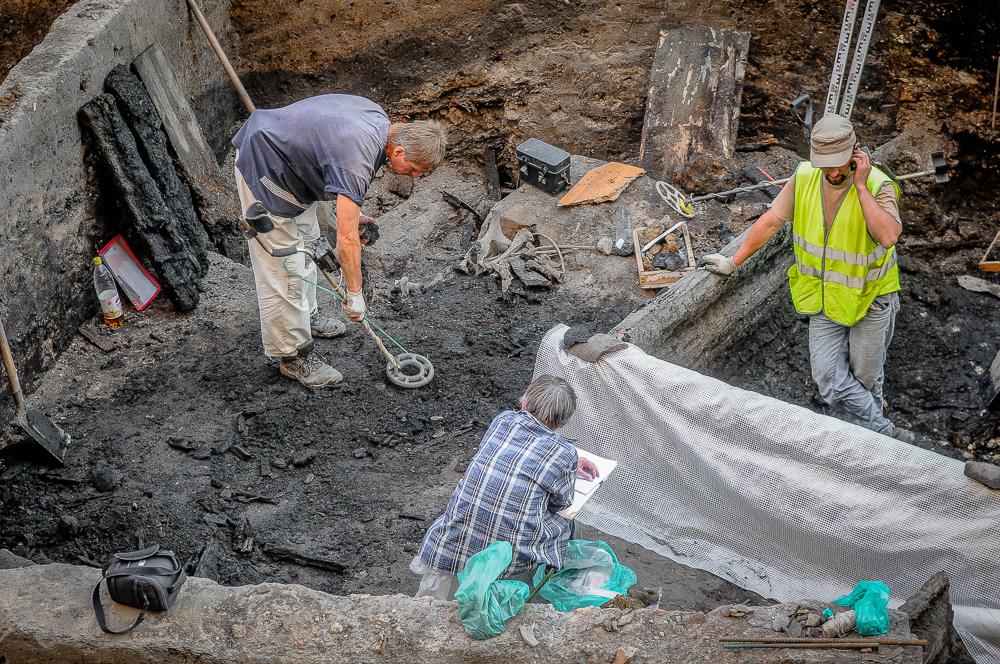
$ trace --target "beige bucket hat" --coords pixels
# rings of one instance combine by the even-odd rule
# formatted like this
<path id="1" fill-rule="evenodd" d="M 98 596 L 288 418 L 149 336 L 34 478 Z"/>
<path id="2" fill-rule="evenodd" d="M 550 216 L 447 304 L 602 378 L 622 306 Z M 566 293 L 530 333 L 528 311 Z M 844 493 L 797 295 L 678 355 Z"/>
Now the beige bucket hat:
<path id="1" fill-rule="evenodd" d="M 815 124 L 811 132 L 810 151 L 810 161 L 813 167 L 839 167 L 848 163 L 852 156 L 854 147 L 857 141 L 853 126 L 849 120 L 836 114 L 826 114 Z"/>

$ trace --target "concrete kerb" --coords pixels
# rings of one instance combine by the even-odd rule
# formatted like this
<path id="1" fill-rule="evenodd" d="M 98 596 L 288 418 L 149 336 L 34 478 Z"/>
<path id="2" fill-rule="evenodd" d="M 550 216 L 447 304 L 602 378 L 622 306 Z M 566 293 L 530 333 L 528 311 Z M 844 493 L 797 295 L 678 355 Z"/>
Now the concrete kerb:
<path id="1" fill-rule="evenodd" d="M 772 624 L 796 610 L 798 603 L 762 607 L 728 606 L 705 613 L 644 609 L 625 615 L 619 609 L 586 609 L 560 615 L 550 605 L 530 605 L 508 623 L 506 633 L 485 641 L 473 641 L 461 626 L 455 603 L 400 596 L 334 596 L 296 585 L 270 584 L 227 588 L 207 579 L 190 578 L 168 613 L 153 614 L 131 635 L 107 636 L 98 629 L 89 597 L 101 574 L 97 569 L 56 563 L 0 572 L 0 652 L 9 664 L 38 664 L 57 661 L 84 664 L 151 664 L 239 662 L 243 664 L 337 662 L 463 662 L 517 664 L 523 662 L 612 662 L 620 649 L 634 662 L 677 663 L 736 661 L 747 663 L 788 661 L 781 650 L 726 651 L 717 640 L 724 636 L 773 636 Z M 799 651 L 802 663 L 857 661 L 858 653 L 827 650 Z M 104 599 L 111 625 L 130 625 L 137 612 Z M 891 638 L 910 637 L 907 615 L 893 610 Z M 899 663 L 920 662 L 920 648 L 902 648 Z M 520 627 L 531 626 L 539 644 L 531 648 L 520 636 Z"/>

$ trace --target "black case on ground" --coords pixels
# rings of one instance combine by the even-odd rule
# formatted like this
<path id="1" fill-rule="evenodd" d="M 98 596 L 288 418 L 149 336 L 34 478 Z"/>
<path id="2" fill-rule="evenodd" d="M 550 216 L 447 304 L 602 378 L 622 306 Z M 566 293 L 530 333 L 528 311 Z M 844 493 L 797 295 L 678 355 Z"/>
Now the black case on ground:
<path id="1" fill-rule="evenodd" d="M 522 182 L 527 182 L 551 194 L 557 194 L 568 188 L 570 183 L 570 163 L 571 157 L 569 153 L 535 138 L 529 138 L 516 147 L 516 154 L 519 166 L 519 176 Z"/>
<path id="2" fill-rule="evenodd" d="M 145 550 L 117 553 L 102 568 L 103 577 L 94 589 L 92 601 L 97 620 L 102 631 L 112 634 L 122 634 L 130 632 L 141 623 L 147 611 L 166 611 L 173 603 L 188 575 L 173 552 L 153 545 Z M 110 598 L 118 603 L 142 609 L 132 626 L 122 630 L 116 630 L 108 627 L 99 596 L 100 585 L 107 581 Z"/>

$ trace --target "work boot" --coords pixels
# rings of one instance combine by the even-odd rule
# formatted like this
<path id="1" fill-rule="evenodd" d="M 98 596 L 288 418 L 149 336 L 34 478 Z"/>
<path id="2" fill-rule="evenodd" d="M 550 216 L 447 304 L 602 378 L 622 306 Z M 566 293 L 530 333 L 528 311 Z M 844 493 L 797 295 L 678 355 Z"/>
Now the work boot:
<path id="1" fill-rule="evenodd" d="M 312 315 L 310 322 L 311 336 L 321 338 L 333 338 L 342 335 L 346 330 L 346 324 L 334 316 L 326 316 Z"/>
<path id="2" fill-rule="evenodd" d="M 281 358 L 279 365 L 279 370 L 283 375 L 296 380 L 308 388 L 321 388 L 333 386 L 343 380 L 343 375 L 338 371 L 318 358 L 314 354 L 310 354 Z"/>

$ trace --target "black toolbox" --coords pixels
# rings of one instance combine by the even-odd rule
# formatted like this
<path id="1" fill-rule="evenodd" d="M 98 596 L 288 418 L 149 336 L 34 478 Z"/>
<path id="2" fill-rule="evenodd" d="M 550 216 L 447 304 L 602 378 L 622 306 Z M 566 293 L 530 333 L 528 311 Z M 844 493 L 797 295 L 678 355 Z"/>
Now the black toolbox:
<path id="1" fill-rule="evenodd" d="M 571 157 L 569 153 L 535 138 L 529 138 L 516 147 L 516 155 L 519 166 L 519 177 L 522 182 L 527 182 L 551 194 L 557 194 L 568 188 L 570 184 L 570 161 Z"/>

